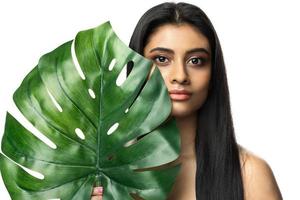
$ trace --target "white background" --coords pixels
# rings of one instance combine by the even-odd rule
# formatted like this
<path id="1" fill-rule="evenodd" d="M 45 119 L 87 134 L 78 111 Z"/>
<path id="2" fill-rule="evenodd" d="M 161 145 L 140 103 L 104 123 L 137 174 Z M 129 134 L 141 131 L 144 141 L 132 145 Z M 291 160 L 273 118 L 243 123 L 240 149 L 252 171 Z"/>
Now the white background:
<path id="1" fill-rule="evenodd" d="M 298 153 L 300 149 L 300 129 L 299 125 L 300 103 L 300 66 L 299 62 L 300 30 L 299 26 L 300 12 L 300 6 L 291 0 L 280 1 L 256 0 L 247 1 L 233 0 L 199 0 L 197 1 L 186 1 L 197 5 L 205 11 L 214 25 L 220 39 L 224 55 L 227 70 L 234 124 L 238 142 L 243 146 L 266 160 L 271 166 L 283 195 L 284 199 L 299 199 L 300 162 Z M 6 111 L 18 114 L 12 102 L 12 95 L 28 72 L 37 64 L 39 57 L 69 40 L 73 39 L 78 31 L 94 27 L 110 19 L 114 30 L 123 42 L 128 44 L 130 36 L 139 18 L 147 9 L 164 1 L 116 1 L 112 0 L 102 1 L 73 1 L 51 0 L 45 1 L 35 0 L 11 0 L 9 1 L 1 1 L 0 8 L 0 137 L 3 133 Z M 1 178 L 0 181 L 0 200 L 10 199 Z"/>

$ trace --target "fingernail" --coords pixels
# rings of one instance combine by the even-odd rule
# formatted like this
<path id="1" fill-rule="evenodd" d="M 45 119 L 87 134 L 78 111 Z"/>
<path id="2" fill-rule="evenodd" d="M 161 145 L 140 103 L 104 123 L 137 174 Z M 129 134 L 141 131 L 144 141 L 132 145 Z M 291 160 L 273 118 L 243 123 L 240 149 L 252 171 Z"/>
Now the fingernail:
<path id="1" fill-rule="evenodd" d="M 97 187 L 96 192 L 98 193 L 102 193 L 103 191 L 103 187 Z"/>

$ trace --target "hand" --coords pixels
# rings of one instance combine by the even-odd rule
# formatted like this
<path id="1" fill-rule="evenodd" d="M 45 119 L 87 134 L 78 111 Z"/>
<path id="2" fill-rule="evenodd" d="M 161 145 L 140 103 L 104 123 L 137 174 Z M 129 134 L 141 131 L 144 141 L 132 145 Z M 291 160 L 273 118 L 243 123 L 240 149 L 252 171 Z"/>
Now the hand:
<path id="1" fill-rule="evenodd" d="M 103 188 L 104 187 L 94 187 L 91 200 L 102 200 Z"/>

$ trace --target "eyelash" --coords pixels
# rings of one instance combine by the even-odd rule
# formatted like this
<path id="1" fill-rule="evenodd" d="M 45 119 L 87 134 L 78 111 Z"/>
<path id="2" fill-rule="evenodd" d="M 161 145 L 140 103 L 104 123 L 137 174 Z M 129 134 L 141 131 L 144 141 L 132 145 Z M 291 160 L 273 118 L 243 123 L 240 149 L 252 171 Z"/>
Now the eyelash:
<path id="1" fill-rule="evenodd" d="M 200 59 L 201 64 L 195 64 L 191 63 L 191 64 L 199 66 L 203 66 L 206 62 L 206 59 L 204 58 L 198 57 L 194 57 L 190 59 L 189 58 L 188 63 L 193 60 L 196 59 L 199 61 Z"/>
<path id="2" fill-rule="evenodd" d="M 191 63 L 192 65 L 201 66 L 206 65 L 204 64 L 208 61 L 207 60 L 206 58 L 198 57 L 193 57 L 189 59 L 187 64 L 190 64 L 188 63 L 194 59 L 197 59 L 199 61 L 200 59 L 201 64 L 195 64 Z M 157 59 L 163 58 L 167 60 L 169 59 L 165 56 L 157 55 L 159 56 L 154 56 L 152 59 L 153 61 L 159 64 L 164 64 L 167 62 L 161 62 L 158 60 Z"/>
<path id="3" fill-rule="evenodd" d="M 157 55 L 159 56 L 155 56 L 151 59 L 155 62 L 158 63 L 162 64 L 160 63 L 164 63 L 166 62 L 161 62 L 157 59 L 161 58 L 168 59 L 166 56 Z"/>

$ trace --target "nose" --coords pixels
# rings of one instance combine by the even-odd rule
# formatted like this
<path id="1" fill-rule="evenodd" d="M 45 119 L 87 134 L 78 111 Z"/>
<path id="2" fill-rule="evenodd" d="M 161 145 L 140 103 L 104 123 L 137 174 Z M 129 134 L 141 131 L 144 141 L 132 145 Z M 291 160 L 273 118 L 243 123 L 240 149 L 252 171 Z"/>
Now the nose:
<path id="1" fill-rule="evenodd" d="M 190 82 L 190 80 L 189 75 L 185 66 L 182 62 L 177 62 L 176 64 L 175 62 L 171 68 L 171 70 L 169 76 L 170 83 L 175 84 L 173 83 L 184 84 L 189 84 Z"/>

